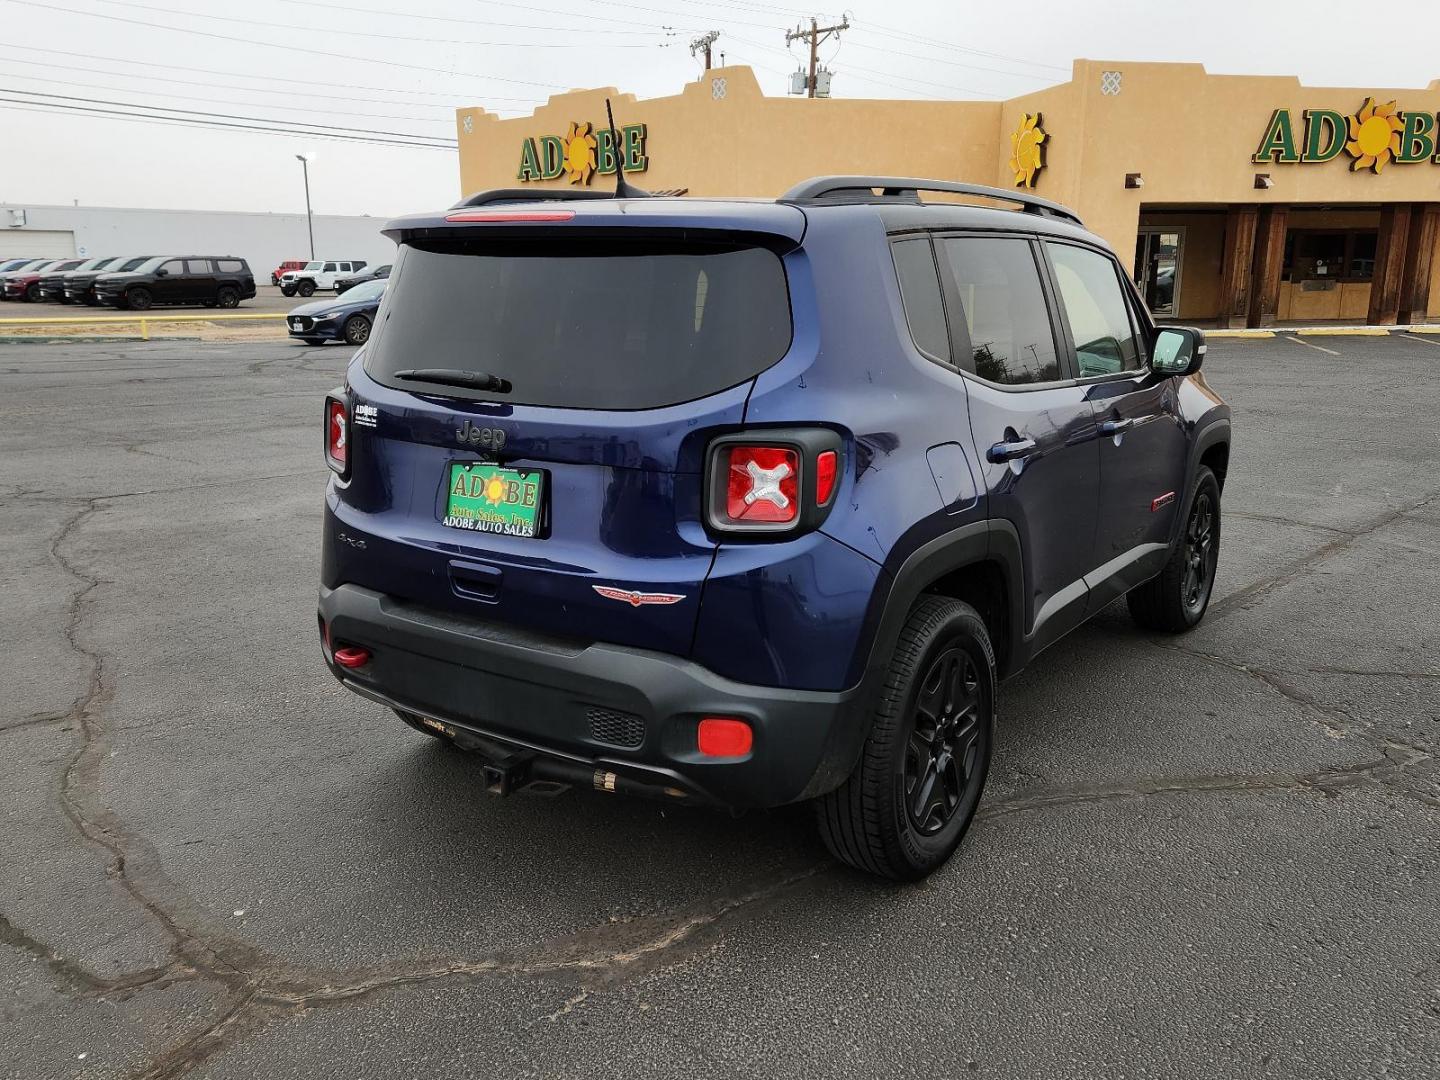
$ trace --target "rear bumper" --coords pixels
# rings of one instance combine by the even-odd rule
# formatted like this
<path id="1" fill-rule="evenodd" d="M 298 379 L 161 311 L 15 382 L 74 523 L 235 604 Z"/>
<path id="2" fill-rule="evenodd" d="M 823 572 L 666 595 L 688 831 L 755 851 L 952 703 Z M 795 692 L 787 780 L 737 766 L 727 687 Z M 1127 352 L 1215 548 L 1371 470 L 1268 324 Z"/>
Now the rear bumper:
<path id="1" fill-rule="evenodd" d="M 577 766 L 611 771 L 630 784 L 681 792 L 692 801 L 734 808 L 777 806 L 812 797 L 837 787 L 850 772 L 864 738 L 864 692 L 859 688 L 842 692 L 791 691 L 733 682 L 687 659 L 656 652 L 543 636 L 419 607 L 348 583 L 320 591 L 319 610 L 333 642 L 364 646 L 373 657 L 364 668 L 346 671 L 325 657 L 337 679 L 362 696 L 442 721 L 470 734 Z M 754 749 L 742 758 L 706 758 L 698 753 L 695 734 L 699 719 L 712 714 L 748 719 L 754 731 Z"/>

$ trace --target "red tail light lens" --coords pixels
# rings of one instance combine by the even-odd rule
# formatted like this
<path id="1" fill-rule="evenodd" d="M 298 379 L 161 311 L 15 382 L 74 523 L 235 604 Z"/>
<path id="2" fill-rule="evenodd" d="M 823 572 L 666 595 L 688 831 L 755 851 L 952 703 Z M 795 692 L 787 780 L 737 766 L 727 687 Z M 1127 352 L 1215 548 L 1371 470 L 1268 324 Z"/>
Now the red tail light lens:
<path id="1" fill-rule="evenodd" d="M 749 754 L 753 747 L 753 732 L 748 722 L 740 719 L 725 717 L 706 717 L 699 722 L 697 734 L 698 749 L 702 755 L 714 757 L 737 757 Z"/>
<path id="2" fill-rule="evenodd" d="M 820 507 L 827 505 L 835 489 L 838 472 L 838 454 L 833 450 L 824 450 L 816 457 L 816 482 L 815 497 L 816 505 Z"/>
<path id="3" fill-rule="evenodd" d="M 740 524 L 755 523 L 774 525 L 794 522 L 799 517 L 799 455 L 794 449 L 743 445 L 725 447 L 723 453 L 727 454 L 725 511 L 730 523 Z"/>
<path id="4" fill-rule="evenodd" d="M 328 397 L 326 403 L 325 455 L 329 467 L 339 474 L 344 475 L 348 468 L 348 456 L 350 436 L 349 411 L 346 403 L 338 398 Z"/>

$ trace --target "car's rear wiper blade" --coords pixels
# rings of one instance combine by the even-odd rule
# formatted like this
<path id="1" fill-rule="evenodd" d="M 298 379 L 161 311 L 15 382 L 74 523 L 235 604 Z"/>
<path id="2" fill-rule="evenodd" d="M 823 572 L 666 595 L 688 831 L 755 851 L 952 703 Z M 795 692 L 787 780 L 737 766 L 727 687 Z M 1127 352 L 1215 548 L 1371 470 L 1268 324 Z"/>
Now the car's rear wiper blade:
<path id="1" fill-rule="evenodd" d="M 455 369 L 431 368 L 421 369 L 405 369 L 394 372 L 394 378 L 409 381 L 420 381 L 464 387 L 484 391 L 505 394 L 513 389 L 510 381 L 489 373 Z"/>

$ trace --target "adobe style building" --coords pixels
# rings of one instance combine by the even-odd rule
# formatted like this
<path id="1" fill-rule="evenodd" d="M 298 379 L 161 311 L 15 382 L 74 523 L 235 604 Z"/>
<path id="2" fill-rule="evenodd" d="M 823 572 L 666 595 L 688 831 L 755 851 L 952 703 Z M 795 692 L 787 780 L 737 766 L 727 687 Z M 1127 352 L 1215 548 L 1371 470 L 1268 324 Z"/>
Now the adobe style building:
<path id="1" fill-rule="evenodd" d="M 639 100 L 610 88 L 556 94 L 530 116 L 503 120 L 478 107 L 457 110 L 462 195 L 497 187 L 610 187 L 617 166 L 639 187 L 700 195 L 774 197 L 807 176 L 831 173 L 881 174 L 958 180 L 1029 190 L 1072 207 L 1129 262 L 1152 310 L 1163 320 L 1231 327 L 1345 321 L 1390 324 L 1440 320 L 1440 260 L 1434 257 L 1440 234 L 1440 79 L 1423 88 L 1316 88 L 1289 77 L 1210 76 L 1201 65 L 1078 61 L 1069 82 L 1004 102 L 766 98 L 749 67 L 714 68 L 673 97 Z M 604 128 L 606 96 L 614 103 L 619 146 Z"/>

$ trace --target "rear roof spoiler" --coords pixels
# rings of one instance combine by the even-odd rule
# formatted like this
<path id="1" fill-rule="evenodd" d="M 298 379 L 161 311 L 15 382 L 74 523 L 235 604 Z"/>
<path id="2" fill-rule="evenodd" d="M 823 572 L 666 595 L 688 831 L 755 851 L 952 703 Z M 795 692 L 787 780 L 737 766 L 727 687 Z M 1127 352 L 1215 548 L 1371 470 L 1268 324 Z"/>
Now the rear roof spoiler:
<path id="1" fill-rule="evenodd" d="M 1030 194 L 984 185 L 906 177 L 853 175 L 818 176 L 803 181 L 782 195 L 777 202 L 794 203 L 834 200 L 872 202 L 920 202 L 919 193 L 923 191 L 965 195 L 1018 204 L 1023 211 L 1064 220 L 1083 227 L 1083 223 L 1077 213 L 1062 205 Z"/>
<path id="2" fill-rule="evenodd" d="M 541 189 L 507 188 L 479 192 L 459 201 L 448 209 L 453 210 L 495 204 L 556 201 L 613 200 L 612 192 L 587 189 Z"/>

